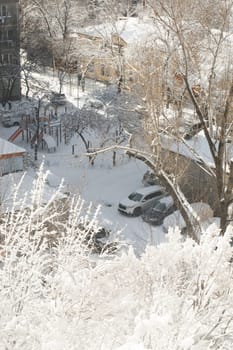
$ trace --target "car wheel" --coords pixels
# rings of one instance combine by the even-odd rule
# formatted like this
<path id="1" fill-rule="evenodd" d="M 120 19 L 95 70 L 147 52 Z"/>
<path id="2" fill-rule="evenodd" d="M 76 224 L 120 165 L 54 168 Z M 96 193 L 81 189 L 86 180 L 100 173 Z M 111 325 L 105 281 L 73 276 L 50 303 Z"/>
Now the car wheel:
<path id="1" fill-rule="evenodd" d="M 15 122 L 14 121 L 13 126 L 19 126 L 19 122 Z"/>
<path id="2" fill-rule="evenodd" d="M 140 207 L 139 207 L 135 209 L 133 213 L 134 216 L 140 216 L 142 213 L 142 211 Z"/>

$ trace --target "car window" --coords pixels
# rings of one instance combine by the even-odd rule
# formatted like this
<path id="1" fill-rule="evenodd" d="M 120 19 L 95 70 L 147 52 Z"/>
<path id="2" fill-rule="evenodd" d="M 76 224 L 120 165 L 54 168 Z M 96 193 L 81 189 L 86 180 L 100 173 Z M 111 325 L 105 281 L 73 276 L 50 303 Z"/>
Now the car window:
<path id="1" fill-rule="evenodd" d="M 155 196 L 159 196 L 163 194 L 163 192 L 161 191 L 157 191 L 155 194 Z"/>
<path id="2" fill-rule="evenodd" d="M 158 191 L 151 193 L 146 196 L 145 196 L 144 200 L 148 200 L 156 197 L 161 195 L 163 193 L 161 191 Z"/>
<path id="3" fill-rule="evenodd" d="M 142 198 L 143 197 L 142 194 L 135 192 L 132 193 L 127 197 L 131 200 L 136 201 L 140 201 Z"/>
<path id="4" fill-rule="evenodd" d="M 154 197 L 154 195 L 152 194 L 148 194 L 150 195 L 146 195 L 144 198 L 144 201 L 146 201 Z"/>
<path id="5" fill-rule="evenodd" d="M 163 203 L 157 202 L 155 206 L 153 207 L 153 211 L 160 212 L 164 212 L 166 209 L 166 205 Z"/>
<path id="6" fill-rule="evenodd" d="M 169 208 L 168 209 L 167 213 L 170 214 L 176 209 L 174 205 L 173 205 Z"/>

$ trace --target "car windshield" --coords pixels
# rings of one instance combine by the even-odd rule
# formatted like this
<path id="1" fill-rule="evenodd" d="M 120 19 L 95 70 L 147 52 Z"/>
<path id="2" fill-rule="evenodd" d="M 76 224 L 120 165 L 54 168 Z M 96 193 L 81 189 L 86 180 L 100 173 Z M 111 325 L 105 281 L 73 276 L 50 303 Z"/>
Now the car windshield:
<path id="1" fill-rule="evenodd" d="M 134 201 L 140 201 L 142 198 L 143 197 L 142 194 L 136 192 L 134 192 L 132 193 L 127 197 L 131 200 Z"/>
<path id="2" fill-rule="evenodd" d="M 163 203 L 157 202 L 153 208 L 152 209 L 153 212 L 161 212 L 161 213 L 165 211 L 166 209 L 166 205 Z"/>

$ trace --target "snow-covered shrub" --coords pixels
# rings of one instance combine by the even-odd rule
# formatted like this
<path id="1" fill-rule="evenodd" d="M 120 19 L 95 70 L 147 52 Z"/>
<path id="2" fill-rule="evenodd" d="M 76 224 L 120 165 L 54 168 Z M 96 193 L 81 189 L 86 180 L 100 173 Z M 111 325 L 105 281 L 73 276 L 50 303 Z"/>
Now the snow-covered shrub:
<path id="1" fill-rule="evenodd" d="M 233 326 L 232 322 L 233 306 L 232 250 L 229 241 L 233 234 L 232 227 L 228 228 L 225 236 L 220 236 L 217 227 L 211 226 L 203 236 L 199 245 L 189 239 L 183 241 L 178 231 L 170 232 L 168 242 L 156 247 L 148 246 L 143 256 L 137 258 L 132 249 L 113 256 L 105 254 L 96 256 L 91 253 L 79 226 L 80 219 L 95 231 L 97 215 L 79 198 L 63 199 L 56 192 L 47 203 L 43 203 L 43 174 L 35 182 L 34 191 L 31 195 L 31 205 L 23 206 L 26 201 L 22 199 L 21 208 L 3 215 L 0 224 L 1 246 L 0 287 L 1 302 L 0 307 L 0 350 L 12 349 L 29 350 L 70 350 L 74 349 L 91 350 L 140 350 L 174 350 L 231 349 L 233 342 Z"/>

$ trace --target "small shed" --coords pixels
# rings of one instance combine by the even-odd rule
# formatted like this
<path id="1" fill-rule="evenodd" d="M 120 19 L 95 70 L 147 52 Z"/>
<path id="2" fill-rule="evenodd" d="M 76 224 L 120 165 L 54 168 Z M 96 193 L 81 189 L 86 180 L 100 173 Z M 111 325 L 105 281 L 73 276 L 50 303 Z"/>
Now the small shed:
<path id="1" fill-rule="evenodd" d="M 26 153 L 26 149 L 17 146 L 12 143 L 0 138 L 0 176 L 10 173 L 20 171 L 24 170 L 23 169 L 23 160 Z"/>

